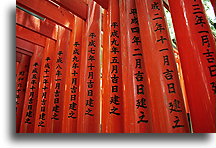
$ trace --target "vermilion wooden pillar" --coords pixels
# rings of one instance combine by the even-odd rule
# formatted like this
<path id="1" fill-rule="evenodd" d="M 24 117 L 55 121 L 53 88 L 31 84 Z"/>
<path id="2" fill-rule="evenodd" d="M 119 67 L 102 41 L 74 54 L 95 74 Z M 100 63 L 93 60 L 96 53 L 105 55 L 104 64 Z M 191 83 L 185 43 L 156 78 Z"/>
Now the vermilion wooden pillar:
<path id="1" fill-rule="evenodd" d="M 136 0 L 136 4 L 139 23 L 140 29 L 141 40 L 138 38 L 134 38 L 133 42 L 141 42 L 143 51 L 144 62 L 146 70 L 146 75 L 148 80 L 149 88 L 149 97 L 151 105 L 152 117 L 152 125 L 153 127 L 152 132 L 157 133 L 168 133 L 189 132 L 188 124 L 183 100 L 182 93 L 179 82 L 177 70 L 171 43 L 166 23 L 165 22 L 165 17 L 163 8 L 161 0 Z"/>
<path id="2" fill-rule="evenodd" d="M 90 1 L 88 6 L 89 6 L 87 23 L 86 26 L 86 30 L 85 34 L 83 38 L 84 42 L 83 43 L 81 59 L 82 59 L 80 67 L 80 83 L 79 100 L 78 105 L 79 103 L 78 112 L 78 133 L 96 133 L 100 132 L 100 60 L 101 38 L 101 17 L 100 6 L 94 2 Z"/>
<path id="3" fill-rule="evenodd" d="M 28 76 L 28 72 L 30 61 L 30 56 L 29 56 L 22 54 L 20 64 L 19 62 L 19 66 L 17 70 L 16 85 L 16 133 L 20 133 L 19 132 L 21 121 L 23 109 L 23 107 L 25 96 L 27 81 Z"/>
<path id="4" fill-rule="evenodd" d="M 104 20 L 104 33 L 104 43 L 105 45 L 103 49 L 104 54 L 103 59 L 104 57 L 103 70 L 103 88 L 102 109 L 103 107 L 102 114 L 102 132 L 107 133 L 123 133 L 124 131 L 124 125 L 123 98 L 122 79 L 122 75 L 121 64 L 122 66 L 121 57 L 121 52 L 120 29 L 121 23 L 120 25 L 119 8 L 119 0 L 113 0 L 109 2 L 108 13 Z M 109 31 L 106 30 L 108 29 Z"/>
<path id="5" fill-rule="evenodd" d="M 34 53 L 32 57 L 31 58 L 29 70 L 27 87 L 26 88 L 25 98 L 24 103 L 22 117 L 20 129 L 20 133 L 32 133 L 34 132 L 35 116 L 37 102 L 38 92 L 38 87 L 40 75 L 41 62 L 43 55 L 43 48 L 39 46 L 35 45 Z"/>
<path id="6" fill-rule="evenodd" d="M 109 70 L 109 58 L 104 58 L 106 57 L 110 57 L 110 51 L 109 53 L 110 43 L 109 45 L 110 39 L 109 33 L 110 31 L 109 22 L 108 11 L 106 10 L 104 10 L 103 17 L 103 21 L 102 19 L 103 24 L 102 28 L 103 32 L 103 51 L 102 66 L 103 64 L 102 73 L 102 91 L 101 89 L 102 97 L 102 114 L 101 118 L 102 118 L 101 122 L 102 126 L 102 133 L 106 133 L 108 130 L 108 122 L 109 118 L 107 118 L 107 115 L 109 115 L 109 111 L 110 107 L 106 104 L 109 104 L 109 98 L 108 98 L 110 93 L 109 88 L 110 84 Z"/>
<path id="7" fill-rule="evenodd" d="M 143 52 L 141 44 L 140 33 L 140 29 L 138 20 L 137 11 L 135 4 L 135 0 L 120 0 L 120 13 L 121 21 L 120 19 L 121 25 L 121 47 L 123 79 L 124 97 L 124 113 L 125 133 L 144 133 L 151 132 L 151 125 L 152 125 L 150 112 L 151 108 L 149 105 L 148 88 L 147 80 L 144 63 L 143 58 Z"/>
<path id="8" fill-rule="evenodd" d="M 185 90 L 185 87 L 184 80 L 181 67 L 181 63 L 179 57 L 179 53 L 177 59 L 176 57 L 176 62 L 179 75 L 180 84 L 182 89 L 182 93 L 183 95 L 184 101 L 186 112 L 186 113 L 190 113 L 189 109 L 188 102 Z"/>
<path id="9" fill-rule="evenodd" d="M 69 44 L 71 31 L 60 26 L 59 27 L 58 32 L 58 36 L 56 44 L 56 48 L 57 49 L 53 50 L 54 54 L 53 62 L 53 69 L 51 73 L 49 101 L 48 110 L 48 115 L 47 124 L 49 125 L 47 128 L 47 132 L 54 133 L 61 133 L 62 129 L 63 112 L 64 106 L 64 97 L 65 91 L 66 69 L 66 65 L 69 63 L 66 63 L 66 57 L 68 52 L 67 52 L 69 48 Z"/>
<path id="10" fill-rule="evenodd" d="M 205 15 L 203 6 L 200 0 L 169 0 L 170 8 L 174 26 L 177 42 L 182 68 L 185 84 L 187 97 L 191 114 L 192 123 L 194 132 L 199 133 L 212 132 L 216 132 L 215 114 L 216 84 L 216 74 L 215 51 L 215 42 L 207 20 Z"/>
<path id="11" fill-rule="evenodd" d="M 71 31 L 70 47 L 67 51 L 67 59 L 66 64 L 67 62 L 66 69 L 66 80 L 65 85 L 64 104 L 63 120 L 62 131 L 64 133 L 76 133 L 77 131 L 77 125 L 78 109 L 79 87 L 80 67 L 80 63 L 81 59 L 80 57 L 82 49 L 82 29 L 84 24 L 83 20 L 77 17 L 75 17 L 74 26 L 72 32 Z"/>
<path id="12" fill-rule="evenodd" d="M 48 114 L 48 110 L 51 108 L 48 108 L 48 106 L 50 102 L 50 97 L 49 99 L 50 93 L 50 83 L 51 75 L 52 71 L 55 71 L 55 67 L 53 67 L 54 60 L 55 46 L 55 41 L 50 39 L 46 39 L 46 44 L 43 52 L 43 56 L 41 65 L 40 80 L 38 92 L 38 101 L 36 111 L 35 119 L 35 123 L 34 132 L 37 133 L 46 133 L 47 131 L 48 126 L 50 126 L 47 121 L 49 117 Z"/>

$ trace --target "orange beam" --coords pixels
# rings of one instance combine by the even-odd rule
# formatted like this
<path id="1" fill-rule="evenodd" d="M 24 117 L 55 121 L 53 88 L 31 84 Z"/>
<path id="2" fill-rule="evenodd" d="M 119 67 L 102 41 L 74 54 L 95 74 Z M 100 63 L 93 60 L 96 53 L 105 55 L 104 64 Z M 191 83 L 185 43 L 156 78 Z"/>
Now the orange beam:
<path id="1" fill-rule="evenodd" d="M 32 56 L 34 54 L 32 53 L 27 51 L 21 48 L 18 48 L 17 46 L 16 51 L 16 52 L 22 55 L 24 54 L 25 55 Z"/>
<path id="2" fill-rule="evenodd" d="M 79 17 L 84 20 L 88 19 L 87 18 L 88 7 L 86 3 L 81 0 L 51 0 L 53 1 L 61 6 L 66 9 L 73 13 L 75 15 Z"/>
<path id="3" fill-rule="evenodd" d="M 110 0 L 93 0 L 100 5 L 105 9 L 108 9 L 109 1 Z"/>
<path id="4" fill-rule="evenodd" d="M 25 28 L 18 25 L 16 25 L 16 36 L 23 39 L 33 43 L 40 46 L 44 47 L 45 45 L 46 39 L 47 38 L 37 33 Z"/>
<path id="5" fill-rule="evenodd" d="M 34 53 L 35 44 L 32 43 L 17 37 L 16 40 L 16 47 L 20 49 L 22 49 L 30 53 Z"/>
<path id="6" fill-rule="evenodd" d="M 16 24 L 17 24 L 24 27 L 29 29 L 42 35 L 46 37 L 50 38 L 54 40 L 57 40 L 57 27 L 56 23 L 53 22 L 47 19 L 43 21 L 38 18 L 23 11 L 17 8 L 16 11 Z"/>
<path id="7" fill-rule="evenodd" d="M 63 8 L 56 5 L 46 0 L 30 0 L 32 1 L 26 0 L 17 0 L 17 5 L 18 5 L 41 16 L 51 20 L 56 23 L 61 25 L 62 26 L 70 29 L 71 31 L 72 29 L 74 17 L 71 13 Z"/>

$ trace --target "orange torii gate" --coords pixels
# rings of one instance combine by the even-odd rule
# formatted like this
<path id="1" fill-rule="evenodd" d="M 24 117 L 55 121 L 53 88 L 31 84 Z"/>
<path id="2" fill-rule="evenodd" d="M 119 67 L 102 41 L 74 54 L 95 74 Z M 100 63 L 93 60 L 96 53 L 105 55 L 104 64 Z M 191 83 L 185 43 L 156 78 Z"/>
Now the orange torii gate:
<path id="1" fill-rule="evenodd" d="M 185 84 L 187 97 L 189 105 L 191 116 L 192 121 L 193 131 L 198 133 L 207 132 L 216 132 L 215 119 L 215 111 L 216 89 L 216 70 L 215 51 L 216 47 L 214 38 L 211 31 L 206 18 L 201 0 L 169 0 L 171 13 L 173 20 L 174 27 L 176 35 L 177 42 L 182 68 Z"/>
<path id="2" fill-rule="evenodd" d="M 28 72 L 30 60 L 30 56 L 23 54 L 21 56 L 20 64 L 19 62 L 19 67 L 17 69 L 16 86 L 16 131 L 18 134 L 19 130 L 21 121 L 21 117 L 23 117 L 19 115 L 21 115 L 23 111 L 23 107 L 25 95 L 25 88 L 26 88 Z"/>
<path id="3" fill-rule="evenodd" d="M 166 24 L 164 11 L 162 5 L 162 0 L 155 0 L 151 1 L 145 0 L 136 0 L 136 4 L 138 17 L 140 27 L 141 37 L 141 41 L 138 37 L 134 41 L 138 42 L 142 42 L 144 61 L 149 87 L 149 100 L 151 105 L 152 117 L 152 125 L 153 131 L 151 132 L 168 133 L 189 132 L 189 127 L 186 115 L 182 93 L 179 81 L 178 74 L 171 43 Z"/>
<path id="4" fill-rule="evenodd" d="M 101 32 L 101 11 L 100 6 L 93 1 L 89 1 L 89 7 L 88 11 L 89 16 L 87 19 L 85 27 L 85 33 L 83 38 L 81 59 L 82 59 L 80 67 L 80 88 L 78 105 L 78 127 L 77 132 L 80 133 L 99 133 L 100 131 L 100 64 Z"/>
<path id="5" fill-rule="evenodd" d="M 105 38 L 104 43 L 106 45 L 103 50 L 104 54 L 103 59 L 103 67 L 104 65 L 102 77 L 103 78 L 103 82 L 102 107 L 102 132 L 105 133 L 123 133 L 124 131 L 124 114 L 123 107 L 124 103 L 122 82 L 122 69 L 121 64 L 122 66 L 121 55 L 121 48 L 120 25 L 119 2 L 119 0 L 112 0 L 109 4 L 107 13 L 104 14 L 107 16 L 105 16 L 107 20 L 104 19 L 104 30 L 106 34 L 107 38 Z"/>
<path id="6" fill-rule="evenodd" d="M 48 126 L 51 124 L 47 122 L 49 117 L 48 114 L 48 110 L 50 110 L 50 108 L 48 108 L 51 103 L 49 98 L 50 94 L 50 83 L 52 70 L 55 68 L 52 66 L 54 62 L 54 54 L 53 49 L 55 49 L 55 41 L 52 40 L 47 38 L 46 43 L 43 53 L 44 51 L 44 54 L 42 60 L 41 66 L 40 79 L 38 91 L 38 97 L 36 111 L 35 117 L 35 121 L 34 132 L 37 133 L 44 133 L 48 132 Z"/>
<path id="7" fill-rule="evenodd" d="M 182 30 L 177 27 L 183 19 L 175 15 L 181 12 L 178 2 L 185 0 L 170 1 L 170 7 L 166 2 L 159 0 L 65 0 L 17 0 L 16 21 L 16 37 L 17 45 L 16 50 L 19 70 L 22 64 L 21 57 L 27 56 L 31 61 L 29 71 L 25 96 L 17 107 L 17 132 L 40 133 L 119 133 L 184 132 L 189 132 L 188 123 L 185 110 L 185 106 L 191 110 L 193 128 L 195 132 L 210 132 L 214 130 L 215 114 L 214 107 L 215 99 L 207 95 L 201 95 L 204 106 L 210 110 L 197 110 L 201 107 L 190 97 L 196 91 L 192 88 L 188 87 L 189 81 L 186 79 L 186 92 L 189 103 L 184 102 L 175 64 L 173 52 L 164 18 L 163 6 L 172 11 L 175 26 L 179 51 L 181 58 L 179 62 L 184 68 L 187 60 L 192 63 L 196 60 L 196 69 L 199 69 L 199 62 L 207 64 L 210 74 L 214 76 L 214 64 L 210 65 L 214 57 L 205 62 L 205 58 L 184 60 L 186 52 L 181 48 L 185 47 L 180 40 Z M 202 35 L 201 39 L 191 35 L 190 41 L 199 46 L 215 46 L 209 29 L 207 35 Z M 199 118 L 198 111 L 202 111 L 201 115 L 206 117 L 206 122 L 198 123 Z M 215 91 L 213 78 L 208 87 Z M 191 19 L 187 4 L 184 12 Z M 187 70 L 183 69 L 184 78 L 189 75 Z M 195 79 L 190 79 L 190 84 L 196 84 Z M 188 25 L 192 32 L 196 29 Z M 202 28 L 208 23 L 205 19 Z M 204 69 L 200 74 L 206 74 Z M 205 126 L 208 121 L 211 126 Z M 211 0 L 214 7 L 215 1 Z M 204 131 L 202 126 L 207 127 Z M 211 47 L 210 52 L 214 52 Z M 189 30 L 186 35 L 190 34 Z"/>
<path id="8" fill-rule="evenodd" d="M 140 29 L 138 19 L 137 10 L 135 4 L 135 0 L 120 0 L 120 12 L 121 20 L 120 18 L 121 26 L 121 47 L 122 63 L 124 63 L 122 66 L 123 87 L 125 88 L 124 95 L 124 129 L 126 133 L 148 133 L 152 132 L 151 127 L 152 123 L 150 111 L 151 107 L 150 106 L 150 99 L 148 96 L 148 87 L 146 74 L 143 56 L 143 51 L 140 40 Z"/>

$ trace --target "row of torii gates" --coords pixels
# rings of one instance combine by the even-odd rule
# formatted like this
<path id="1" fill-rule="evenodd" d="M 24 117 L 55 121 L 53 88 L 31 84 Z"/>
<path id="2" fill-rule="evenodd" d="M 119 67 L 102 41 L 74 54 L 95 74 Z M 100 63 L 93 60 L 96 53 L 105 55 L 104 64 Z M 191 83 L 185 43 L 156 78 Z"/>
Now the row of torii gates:
<path id="1" fill-rule="evenodd" d="M 157 0 L 32 0 L 17 0 L 16 17 L 16 116 L 16 133 L 23 133 L 183 133 L 191 132 L 200 133 L 216 132 L 215 125 L 215 114 L 216 84 L 215 40 L 209 26 L 201 0 L 171 0 L 165 1 Z M 177 50 L 173 50 L 167 26 L 163 6 L 171 12 L 177 43 Z M 212 0 L 212 6 L 216 9 L 216 1 Z M 175 58 L 174 53 L 180 55 L 180 60 Z"/>

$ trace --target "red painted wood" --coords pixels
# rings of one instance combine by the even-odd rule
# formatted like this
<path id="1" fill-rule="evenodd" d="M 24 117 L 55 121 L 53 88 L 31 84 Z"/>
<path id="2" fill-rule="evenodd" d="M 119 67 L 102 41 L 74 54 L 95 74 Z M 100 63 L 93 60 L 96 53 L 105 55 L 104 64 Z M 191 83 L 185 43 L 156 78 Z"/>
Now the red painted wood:
<path id="1" fill-rule="evenodd" d="M 31 57 L 33 54 L 32 52 L 27 51 L 24 49 L 17 47 L 16 48 L 16 54 L 24 55 L 23 54 Z M 21 57 L 17 57 L 18 62 L 20 59 L 19 58 Z M 18 56 L 20 55 L 16 55 Z"/>
<path id="2" fill-rule="evenodd" d="M 193 131 L 197 133 L 216 132 L 215 114 L 216 86 L 216 78 L 215 49 L 215 42 L 211 31 L 205 15 L 203 6 L 200 0 L 193 1 L 179 0 L 169 0 L 170 8 L 176 36 L 177 42 L 182 68 L 185 84 L 186 92 L 190 110 L 191 116 L 192 121 Z"/>
<path id="3" fill-rule="evenodd" d="M 54 62 L 54 57 L 56 42 L 50 39 L 46 39 L 46 44 L 43 52 L 43 56 L 41 66 L 40 79 L 38 91 L 38 99 L 37 97 L 38 102 L 37 104 L 35 118 L 34 133 L 44 133 L 49 132 L 47 128 L 51 125 L 48 122 L 48 118 L 52 118 L 49 116 L 48 115 L 48 110 L 52 110 L 48 107 L 51 102 L 49 97 L 50 95 L 51 72 L 55 71 L 55 67 L 53 66 Z"/>
<path id="4" fill-rule="evenodd" d="M 37 103 L 38 92 L 38 88 L 40 73 L 41 60 L 43 56 L 43 48 L 39 46 L 35 45 L 34 49 L 34 53 L 32 57 L 31 58 L 29 70 L 27 86 L 26 85 L 26 90 L 24 103 L 22 117 L 20 129 L 20 133 L 34 133 L 35 115 Z"/>
<path id="5" fill-rule="evenodd" d="M 65 88 L 66 72 L 66 64 L 67 66 L 66 60 L 67 52 L 69 48 L 69 44 L 71 31 L 68 30 L 60 26 L 59 25 L 58 35 L 58 39 L 56 43 L 56 49 L 53 50 L 54 54 L 53 61 L 54 61 L 53 65 L 53 69 L 51 74 L 50 87 L 49 101 L 48 110 L 47 116 L 48 116 L 47 120 L 47 124 L 49 125 L 47 128 L 47 132 L 52 133 L 61 133 L 62 129 L 63 112 L 64 104 L 64 97 L 66 86 Z"/>
<path id="6" fill-rule="evenodd" d="M 89 4 L 88 2 L 89 10 L 88 19 L 86 22 L 86 30 L 85 35 L 83 38 L 84 41 L 83 44 L 81 59 L 82 59 L 81 64 L 80 71 L 80 87 L 78 114 L 78 133 L 99 133 L 100 131 L 100 56 L 101 42 L 100 44 L 101 38 L 101 17 L 100 6 L 94 2 L 90 2 Z"/>
<path id="7" fill-rule="evenodd" d="M 102 7 L 105 9 L 108 9 L 109 1 L 110 0 L 93 0 L 96 2 Z"/>
<path id="8" fill-rule="evenodd" d="M 137 17 L 137 10 L 135 4 L 135 0 L 120 0 L 121 28 L 121 47 L 123 74 L 122 72 L 123 77 L 124 99 L 124 127 L 126 133 L 147 133 L 151 132 L 152 122 L 150 112 L 151 108 L 150 103 L 150 99 L 148 93 L 148 86 L 145 68 L 143 58 L 143 50 L 140 42 L 135 42 L 135 36 L 137 39 L 137 41 L 140 41 L 140 27 L 138 23 Z"/>
<path id="9" fill-rule="evenodd" d="M 19 67 L 17 68 L 16 85 L 16 133 L 19 133 L 20 129 L 21 122 L 23 109 L 24 102 L 26 89 L 28 73 L 29 68 L 30 60 L 31 57 L 23 54 L 22 53 L 20 62 L 16 62 L 19 63 Z"/>
<path id="10" fill-rule="evenodd" d="M 61 6 L 66 9 L 73 13 L 75 15 L 79 17 L 84 20 L 88 19 L 87 18 L 88 7 L 86 3 L 82 0 L 51 0 L 53 1 Z"/>
<path id="11" fill-rule="evenodd" d="M 57 39 L 57 27 L 56 23 L 53 22 L 47 19 L 46 19 L 43 21 L 36 17 L 21 10 L 17 8 L 16 9 L 16 24 L 20 26 L 24 27 L 31 30 L 44 36 L 52 39 L 55 40 Z"/>
<path id="12" fill-rule="evenodd" d="M 46 38 L 43 36 L 39 34 L 28 29 L 22 27 L 18 25 L 16 25 L 16 36 L 23 39 L 33 43 L 37 45 L 39 45 L 43 47 L 45 46 Z"/>
<path id="13" fill-rule="evenodd" d="M 16 46 L 18 51 L 20 51 L 18 49 L 22 50 L 26 50 L 25 51 L 32 54 L 33 52 L 34 54 L 35 44 L 32 43 L 28 41 L 24 40 L 21 38 L 16 37 Z"/>
<path id="14" fill-rule="evenodd" d="M 104 53 L 104 62 L 103 66 L 107 66 L 103 68 L 103 86 L 104 92 L 103 90 L 102 106 L 103 110 L 102 114 L 102 132 L 105 133 L 123 133 L 124 131 L 124 120 L 123 104 L 124 106 L 123 97 L 122 81 L 121 58 L 121 51 L 120 28 L 119 5 L 119 0 L 112 0 L 109 4 L 108 13 L 107 18 L 109 18 L 107 22 L 107 28 L 109 31 L 106 30 L 104 35 L 109 36 L 107 37 L 103 38 L 107 40 L 105 44 Z M 113 77 L 117 77 L 114 81 Z M 107 21 L 105 20 L 104 24 Z M 106 27 L 105 24 L 104 27 Z"/>
<path id="15" fill-rule="evenodd" d="M 155 0 L 151 1 L 147 0 L 137 0 L 136 3 L 137 10 L 140 29 L 141 40 L 143 51 L 144 60 L 149 87 L 149 97 L 151 105 L 152 117 L 152 132 L 157 133 L 182 133 L 189 132 L 188 124 L 185 110 L 183 98 L 178 76 L 175 60 L 170 39 L 166 23 L 165 18 L 164 12 L 161 0 Z"/>
<path id="16" fill-rule="evenodd" d="M 65 81 L 65 88 L 66 86 L 64 97 L 64 106 L 63 119 L 62 132 L 65 133 L 76 133 L 77 131 L 77 125 L 78 109 L 79 103 L 78 105 L 79 92 L 80 66 L 81 59 L 80 57 L 82 50 L 82 35 L 84 22 L 81 18 L 75 17 L 74 26 L 72 33 L 71 31 L 70 45 L 69 49 L 67 51 L 67 56 L 66 63 L 68 63 L 66 66 L 66 73 L 65 75 L 67 79 Z M 75 70 L 78 74 L 73 75 Z"/>
<path id="17" fill-rule="evenodd" d="M 26 9 L 32 11 L 37 14 L 41 16 L 51 20 L 56 23 L 67 28 L 72 29 L 74 17 L 70 12 L 61 7 L 59 7 L 50 2 L 46 0 L 30 0 L 32 1 L 26 0 L 17 0 L 17 5 L 18 5 L 25 8 Z"/>

